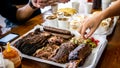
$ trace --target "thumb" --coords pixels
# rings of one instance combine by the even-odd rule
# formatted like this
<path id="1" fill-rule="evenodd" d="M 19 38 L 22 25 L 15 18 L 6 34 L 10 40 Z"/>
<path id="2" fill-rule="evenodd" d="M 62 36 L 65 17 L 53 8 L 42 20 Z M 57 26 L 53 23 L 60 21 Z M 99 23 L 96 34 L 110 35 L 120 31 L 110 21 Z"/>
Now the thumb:
<path id="1" fill-rule="evenodd" d="M 89 38 L 95 31 L 95 29 L 91 29 L 89 33 L 88 31 L 88 35 L 87 33 L 86 38 Z"/>

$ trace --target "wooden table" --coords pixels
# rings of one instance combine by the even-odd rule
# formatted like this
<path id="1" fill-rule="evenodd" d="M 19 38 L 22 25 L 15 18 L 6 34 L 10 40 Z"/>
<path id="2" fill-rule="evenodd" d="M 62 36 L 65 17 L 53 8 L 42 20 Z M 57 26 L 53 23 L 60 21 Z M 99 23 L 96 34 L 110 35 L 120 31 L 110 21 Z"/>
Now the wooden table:
<path id="1" fill-rule="evenodd" d="M 120 21 L 119 19 L 118 23 L 117 23 L 115 28 L 112 34 L 108 36 L 108 43 L 99 61 L 96 67 L 97 68 L 120 68 Z M 12 29 L 10 32 L 18 33 L 18 34 L 22 35 L 32 29 L 35 25 L 40 24 L 44 21 L 42 15 L 39 15 L 35 17 L 28 21 L 26 24 L 18 26 L 18 27 Z M 22 61 L 22 68 L 58 68 L 58 67 L 43 63 L 42 63 L 35 61 L 23 58 Z"/>
<path id="2" fill-rule="evenodd" d="M 107 37 L 108 41 L 108 43 L 100 59 L 98 63 L 97 68 L 120 68 L 120 19 L 119 19 L 114 30 L 112 34 Z"/>

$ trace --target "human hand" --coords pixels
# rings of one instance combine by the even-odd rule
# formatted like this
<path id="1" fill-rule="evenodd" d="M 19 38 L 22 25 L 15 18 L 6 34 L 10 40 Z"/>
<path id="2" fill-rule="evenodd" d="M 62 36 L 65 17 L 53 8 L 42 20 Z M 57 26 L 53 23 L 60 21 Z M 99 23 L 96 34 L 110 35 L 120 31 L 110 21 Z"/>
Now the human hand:
<path id="1" fill-rule="evenodd" d="M 100 23 L 102 20 L 100 15 L 98 13 L 98 15 L 86 18 L 80 26 L 78 30 L 79 31 L 81 35 L 84 39 L 90 37 L 95 31 L 98 27 Z M 87 29 L 91 30 L 87 33 L 86 32 Z"/>
<path id="2" fill-rule="evenodd" d="M 49 5 L 49 1 L 52 1 L 50 0 L 30 0 L 32 3 L 34 7 L 39 8 L 44 8 L 44 7 Z"/>
<path id="3" fill-rule="evenodd" d="M 58 0 L 58 2 L 63 3 L 69 2 L 71 0 Z"/>
<path id="4" fill-rule="evenodd" d="M 50 5 L 54 5 L 56 2 L 65 3 L 71 0 L 30 0 L 32 3 L 34 7 L 39 8 L 44 8 L 46 6 Z"/>
<path id="5" fill-rule="evenodd" d="M 49 0 L 48 3 L 50 5 L 56 5 L 58 1 L 60 3 L 65 3 L 71 0 Z"/>

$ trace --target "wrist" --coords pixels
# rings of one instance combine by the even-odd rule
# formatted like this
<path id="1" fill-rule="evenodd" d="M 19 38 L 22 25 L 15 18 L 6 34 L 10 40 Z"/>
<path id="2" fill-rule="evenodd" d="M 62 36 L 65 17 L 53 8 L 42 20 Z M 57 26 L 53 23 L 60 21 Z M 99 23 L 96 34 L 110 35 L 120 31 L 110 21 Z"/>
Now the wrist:
<path id="1" fill-rule="evenodd" d="M 99 15 L 100 21 L 104 20 L 106 18 L 104 13 L 102 11 Z"/>
<path id="2" fill-rule="evenodd" d="M 34 6 L 31 0 L 29 1 L 29 5 L 32 9 L 36 9 L 38 8 Z"/>

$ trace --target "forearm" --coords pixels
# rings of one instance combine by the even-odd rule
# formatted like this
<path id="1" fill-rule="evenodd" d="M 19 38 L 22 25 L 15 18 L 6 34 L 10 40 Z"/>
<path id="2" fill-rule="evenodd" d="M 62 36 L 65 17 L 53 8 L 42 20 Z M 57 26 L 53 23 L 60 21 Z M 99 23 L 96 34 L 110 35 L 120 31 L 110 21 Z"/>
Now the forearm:
<path id="1" fill-rule="evenodd" d="M 57 2 L 56 1 L 56 0 L 34 0 L 30 0 L 30 2 L 26 5 L 23 7 L 18 9 L 16 15 L 17 20 L 20 21 L 24 21 L 28 19 L 33 13 L 33 12 L 39 8 L 44 8 L 46 6 L 51 5 Z M 65 3 L 69 1 L 70 0 L 57 0 L 57 1 L 62 2 L 60 3 Z M 36 8 L 35 10 L 33 7 L 33 6 Z M 32 9 L 31 6 L 31 2 L 32 4 Z"/>
<path id="2" fill-rule="evenodd" d="M 36 9 L 31 8 L 28 3 L 27 5 L 26 5 L 23 7 L 18 9 L 17 12 L 16 16 L 18 21 L 24 21 L 28 19 L 33 13 Z"/>
<path id="3" fill-rule="evenodd" d="M 105 10 L 101 12 L 101 14 L 102 20 L 107 18 L 110 17 L 120 15 L 120 0 L 116 1 L 113 5 L 109 7 Z"/>

